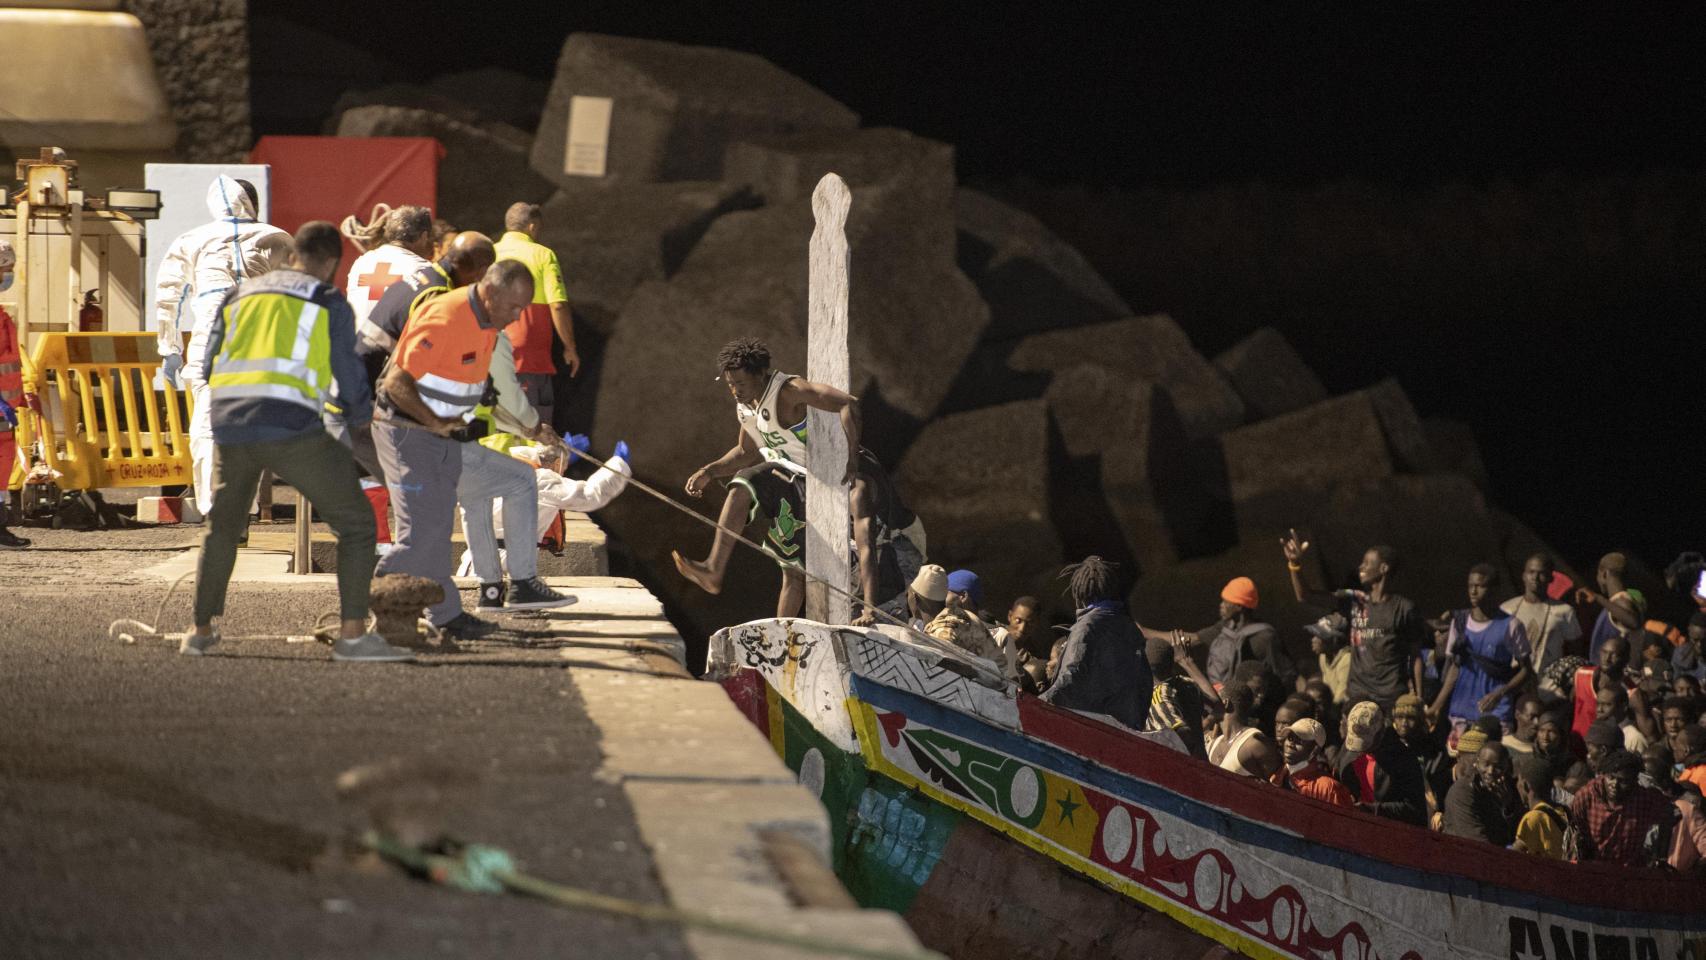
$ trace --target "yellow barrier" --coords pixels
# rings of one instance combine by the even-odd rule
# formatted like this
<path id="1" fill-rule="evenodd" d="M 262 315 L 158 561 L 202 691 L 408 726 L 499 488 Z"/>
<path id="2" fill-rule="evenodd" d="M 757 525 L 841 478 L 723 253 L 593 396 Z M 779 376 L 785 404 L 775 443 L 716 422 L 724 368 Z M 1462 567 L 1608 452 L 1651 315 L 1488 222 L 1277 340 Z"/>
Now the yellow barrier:
<path id="1" fill-rule="evenodd" d="M 155 333 L 50 333 L 38 335 L 24 364 L 24 390 L 40 398 L 40 413 L 19 417 L 18 442 L 27 459 L 42 463 L 60 475 L 52 481 L 63 490 L 79 490 L 191 483 L 192 472 L 189 441 L 176 390 L 168 383 L 160 393 L 152 388 L 161 364 Z M 24 481 L 23 471 L 13 470 L 10 486 L 16 487 Z"/>

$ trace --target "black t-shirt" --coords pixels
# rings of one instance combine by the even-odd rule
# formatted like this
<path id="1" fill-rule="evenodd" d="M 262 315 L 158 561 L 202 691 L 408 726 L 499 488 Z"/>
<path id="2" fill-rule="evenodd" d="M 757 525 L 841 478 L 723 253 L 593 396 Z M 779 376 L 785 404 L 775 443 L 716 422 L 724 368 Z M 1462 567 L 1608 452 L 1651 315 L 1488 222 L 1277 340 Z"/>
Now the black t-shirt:
<path id="1" fill-rule="evenodd" d="M 1366 591 L 1340 590 L 1333 594 L 1339 603 L 1339 611 L 1347 620 L 1352 655 L 1346 689 L 1346 704 L 1353 704 L 1361 700 L 1374 700 L 1389 714 L 1398 697 L 1408 692 L 1408 670 L 1410 662 L 1424 643 L 1426 627 L 1409 599 L 1391 594 L 1378 603 L 1372 602 Z"/>

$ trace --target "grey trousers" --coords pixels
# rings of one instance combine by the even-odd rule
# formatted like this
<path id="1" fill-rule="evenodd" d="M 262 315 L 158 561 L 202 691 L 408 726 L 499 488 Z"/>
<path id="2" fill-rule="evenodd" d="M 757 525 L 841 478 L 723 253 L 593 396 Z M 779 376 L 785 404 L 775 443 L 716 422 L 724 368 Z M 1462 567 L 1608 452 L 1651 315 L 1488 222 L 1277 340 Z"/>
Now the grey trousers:
<path id="1" fill-rule="evenodd" d="M 503 581 L 493 520 L 493 499 L 502 498 L 505 531 L 532 531 L 537 524 L 537 487 L 534 468 L 520 460 L 498 452 L 478 443 L 461 444 L 461 476 L 455 493 L 463 509 L 463 526 L 475 574 L 484 585 Z M 528 580 L 537 575 L 538 552 L 535 541 L 525 536 L 519 540 L 512 533 L 508 539 L 508 567 L 511 580 Z"/>
<path id="2" fill-rule="evenodd" d="M 350 450 L 357 464 L 377 482 L 384 483 L 385 479 L 372 434 L 372 424 L 368 421 L 353 429 L 339 416 L 326 415 L 325 422 L 327 432 L 336 440 Z"/>
<path id="3" fill-rule="evenodd" d="M 435 626 L 443 626 L 463 611 L 460 595 L 452 577 L 454 571 L 451 542 L 464 445 L 420 429 L 375 422 L 372 432 L 389 491 L 395 531 L 393 548 L 378 564 L 377 573 L 405 573 L 432 579 L 443 587 L 446 599 L 429 609 L 429 618 Z"/>
<path id="4" fill-rule="evenodd" d="M 205 625 L 223 613 L 227 589 L 241 539 L 248 525 L 247 508 L 255 495 L 262 472 L 269 469 L 304 495 L 338 536 L 338 584 L 342 619 L 364 619 L 368 613 L 376 534 L 373 511 L 358 483 L 355 462 L 346 448 L 319 429 L 286 441 L 216 446 L 217 481 L 208 518 L 208 528 L 198 560 L 194 613 L 196 625 Z"/>

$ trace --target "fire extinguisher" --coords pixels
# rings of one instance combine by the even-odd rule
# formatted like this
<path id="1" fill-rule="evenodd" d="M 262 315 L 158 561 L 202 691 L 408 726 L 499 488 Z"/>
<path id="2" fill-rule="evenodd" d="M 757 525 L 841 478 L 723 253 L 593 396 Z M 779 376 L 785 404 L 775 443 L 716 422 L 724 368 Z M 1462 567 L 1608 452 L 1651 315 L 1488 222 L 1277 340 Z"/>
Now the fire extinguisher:
<path id="1" fill-rule="evenodd" d="M 101 308 L 98 303 L 98 291 L 93 289 L 86 292 L 84 302 L 79 313 L 79 330 L 83 333 L 102 332 L 104 325 L 103 320 L 104 316 Z"/>

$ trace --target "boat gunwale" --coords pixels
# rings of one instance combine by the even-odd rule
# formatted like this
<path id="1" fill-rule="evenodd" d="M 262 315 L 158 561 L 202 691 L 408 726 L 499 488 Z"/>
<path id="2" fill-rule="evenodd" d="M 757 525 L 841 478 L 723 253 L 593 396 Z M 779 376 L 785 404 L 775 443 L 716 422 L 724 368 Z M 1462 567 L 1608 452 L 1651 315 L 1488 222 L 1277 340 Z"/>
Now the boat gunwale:
<path id="1" fill-rule="evenodd" d="M 998 736 L 1015 737 L 1178 796 L 1183 802 L 1220 810 L 1257 827 L 1366 861 L 1427 876 L 1450 878 L 1625 918 L 1607 925 L 1625 926 L 1628 914 L 1679 919 L 1672 929 L 1706 929 L 1706 891 L 1693 881 L 1653 869 L 1637 869 L 1596 862 L 1570 863 L 1555 861 L 1466 838 L 1452 836 L 1360 811 L 1334 807 L 1191 759 L 1168 748 L 1132 736 L 1122 728 L 1024 694 L 1019 698 L 1020 730 L 1004 728 L 913 691 L 903 690 L 860 674 L 853 668 L 854 697 L 879 709 L 891 709 L 864 695 L 857 687 L 870 684 L 983 727 Z M 1372 872 L 1339 862 L 1339 867 L 1364 876 Z M 1334 833 L 1353 842 L 1318 840 Z M 1050 766 L 1050 771 L 1071 778 L 1073 773 Z"/>

